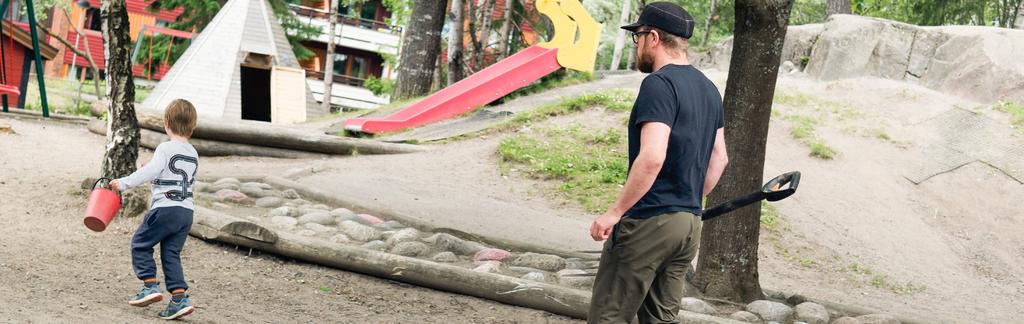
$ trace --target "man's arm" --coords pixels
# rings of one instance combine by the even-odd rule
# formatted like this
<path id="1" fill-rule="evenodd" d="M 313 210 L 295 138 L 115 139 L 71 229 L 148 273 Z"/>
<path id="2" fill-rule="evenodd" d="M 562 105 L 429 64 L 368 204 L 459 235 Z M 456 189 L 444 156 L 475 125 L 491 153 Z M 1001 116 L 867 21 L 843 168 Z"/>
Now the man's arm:
<path id="1" fill-rule="evenodd" d="M 716 138 L 711 155 L 704 184 L 703 191 L 705 196 L 710 195 L 711 191 L 715 188 L 721 177 L 728 162 L 728 157 L 724 133 L 724 128 L 719 128 L 717 131 Z"/>
<path id="2" fill-rule="evenodd" d="M 606 239 L 610 234 L 613 227 L 620 219 L 626 211 L 634 205 L 649 191 L 661 169 L 665 159 L 671 130 L 669 126 L 660 122 L 646 122 L 641 129 L 641 140 L 639 153 L 633 164 L 624 187 L 615 203 L 610 207 L 606 213 L 598 217 L 592 224 L 591 235 L 594 240 L 599 241 Z"/>

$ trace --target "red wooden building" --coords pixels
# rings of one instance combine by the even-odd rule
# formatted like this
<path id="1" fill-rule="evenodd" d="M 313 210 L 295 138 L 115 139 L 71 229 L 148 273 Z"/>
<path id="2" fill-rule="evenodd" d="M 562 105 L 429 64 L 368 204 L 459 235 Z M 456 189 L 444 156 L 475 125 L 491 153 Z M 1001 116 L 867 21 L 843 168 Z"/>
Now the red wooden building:
<path id="1" fill-rule="evenodd" d="M 6 77 L 5 85 L 18 85 L 20 92 L 19 98 L 8 98 L 9 105 L 15 107 L 24 107 L 25 95 L 29 85 L 35 84 L 29 77 L 31 64 L 34 59 L 31 36 L 28 30 L 28 24 L 15 22 L 13 32 L 6 20 L 0 24 L 0 42 L 3 42 L 3 71 Z M 42 60 L 51 60 L 57 56 L 58 49 L 41 41 L 40 45 L 41 49 L 40 53 Z"/>

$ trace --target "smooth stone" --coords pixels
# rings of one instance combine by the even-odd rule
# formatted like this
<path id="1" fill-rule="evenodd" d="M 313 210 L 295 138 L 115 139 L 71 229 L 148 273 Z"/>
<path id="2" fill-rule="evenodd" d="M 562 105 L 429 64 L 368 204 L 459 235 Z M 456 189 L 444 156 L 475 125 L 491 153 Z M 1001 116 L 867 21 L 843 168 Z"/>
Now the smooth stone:
<path id="1" fill-rule="evenodd" d="M 377 240 L 381 239 L 381 233 L 375 229 L 371 227 L 354 222 L 347 221 L 341 223 L 339 227 L 342 232 L 354 240 L 365 242 Z M 386 244 L 382 240 L 381 243 L 384 243 L 386 248 Z"/>
<path id="2" fill-rule="evenodd" d="M 385 242 L 379 240 L 375 240 L 366 243 L 360 246 L 363 248 L 371 250 L 382 251 L 386 250 L 387 246 Z"/>
<path id="3" fill-rule="evenodd" d="M 544 273 L 540 272 L 531 272 L 519 277 L 522 279 L 534 281 L 539 282 L 545 282 L 545 277 Z"/>
<path id="4" fill-rule="evenodd" d="M 345 243 L 351 243 L 352 241 L 347 235 L 343 234 L 336 234 L 330 238 L 330 241 L 334 243 L 340 243 L 344 244 Z"/>
<path id="5" fill-rule="evenodd" d="M 220 189 L 215 194 L 217 200 L 223 202 L 230 202 L 238 204 L 246 203 L 250 199 L 245 194 L 235 190 L 227 189 Z"/>
<path id="6" fill-rule="evenodd" d="M 437 233 L 423 240 L 439 249 L 450 251 L 460 255 L 472 255 L 485 248 L 484 246 L 478 243 L 464 240 L 447 233 Z"/>
<path id="7" fill-rule="evenodd" d="M 453 253 L 449 251 L 445 251 L 437 254 L 432 257 L 432 261 L 433 260 L 437 262 L 448 263 L 453 263 L 458 261 L 458 257 Z"/>
<path id="8" fill-rule="evenodd" d="M 556 255 L 532 253 L 525 253 L 512 260 L 511 265 L 534 268 L 551 272 L 556 272 L 566 268 L 566 263 L 564 259 Z"/>
<path id="9" fill-rule="evenodd" d="M 335 224 L 334 219 L 329 213 L 325 212 L 311 212 L 302 215 L 298 218 L 299 224 L 312 223 L 317 223 L 323 225 L 330 225 Z"/>
<path id="10" fill-rule="evenodd" d="M 296 190 L 292 189 L 287 189 L 283 191 L 282 190 L 282 194 L 283 198 L 292 199 L 298 199 L 301 197 Z"/>
<path id="11" fill-rule="evenodd" d="M 787 323 L 792 321 L 792 318 L 794 314 L 793 309 L 786 305 L 781 303 L 765 300 L 758 300 L 747 304 L 746 310 L 757 315 L 765 321 L 775 321 Z"/>
<path id="12" fill-rule="evenodd" d="M 407 228 L 395 232 L 387 238 L 387 242 L 389 246 L 393 246 L 400 243 L 411 241 L 418 241 L 420 233 L 418 230 L 411 228 Z"/>
<path id="13" fill-rule="evenodd" d="M 352 217 L 356 216 L 356 213 L 346 208 L 336 208 L 338 209 L 331 210 L 330 213 L 333 216 L 337 218 Z"/>
<path id="14" fill-rule="evenodd" d="M 830 315 L 828 311 L 824 306 L 810 302 L 805 302 L 795 306 L 796 318 L 797 320 L 811 324 L 828 324 L 830 319 Z"/>
<path id="15" fill-rule="evenodd" d="M 281 198 L 277 197 L 265 197 L 257 199 L 255 203 L 257 207 L 266 208 L 273 208 L 280 207 L 285 201 Z"/>
<path id="16" fill-rule="evenodd" d="M 494 248 L 486 248 L 481 250 L 474 254 L 473 261 L 502 261 L 511 256 L 510 252 L 505 250 Z"/>
<path id="17" fill-rule="evenodd" d="M 729 318 L 734 320 L 752 323 L 761 323 L 760 318 L 755 314 L 745 311 L 737 311 L 729 316 Z"/>
<path id="18" fill-rule="evenodd" d="M 503 264 L 499 261 L 484 261 L 479 265 L 472 270 L 479 272 L 488 273 L 499 273 Z"/>
<path id="19" fill-rule="evenodd" d="M 306 229 L 313 230 L 314 232 L 321 233 L 327 233 L 336 232 L 337 230 L 336 228 L 323 225 L 316 223 L 307 223 L 303 225 Z"/>
<path id="20" fill-rule="evenodd" d="M 429 247 L 424 243 L 416 241 L 406 241 L 396 244 L 390 251 L 391 253 L 403 256 L 412 257 L 418 257 L 423 255 L 428 252 Z"/>
<path id="21" fill-rule="evenodd" d="M 709 315 L 717 314 L 717 309 L 708 303 L 700 299 L 695 298 L 691 297 L 684 297 L 681 301 L 680 305 L 680 309 L 692 312 Z"/>
<path id="22" fill-rule="evenodd" d="M 370 224 L 372 225 L 383 224 L 384 222 L 383 220 L 375 216 L 367 214 L 360 214 L 356 216 L 358 216 L 364 219 Z"/>

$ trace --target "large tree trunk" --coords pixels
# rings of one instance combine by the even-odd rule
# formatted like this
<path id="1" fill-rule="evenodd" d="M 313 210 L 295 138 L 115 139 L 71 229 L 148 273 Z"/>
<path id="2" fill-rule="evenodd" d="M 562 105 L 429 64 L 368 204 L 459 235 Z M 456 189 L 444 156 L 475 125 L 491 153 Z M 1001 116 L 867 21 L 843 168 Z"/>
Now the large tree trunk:
<path id="1" fill-rule="evenodd" d="M 106 150 L 102 162 L 101 176 L 107 178 L 119 178 L 129 175 L 136 170 L 140 133 L 134 107 L 135 92 L 130 58 L 132 46 L 129 33 L 129 23 L 125 0 L 104 0 L 101 5 L 102 31 L 107 78 L 108 115 L 107 120 Z M 125 193 L 121 215 L 134 215 L 145 209 L 146 200 L 141 190 L 133 190 Z"/>
<path id="2" fill-rule="evenodd" d="M 329 156 L 324 154 L 270 147 L 226 142 L 221 141 L 192 138 L 189 142 L 196 150 L 199 155 L 204 157 L 213 156 L 249 156 L 296 159 L 301 158 L 324 158 Z M 141 135 L 140 144 L 143 147 L 154 150 L 161 144 L 170 140 L 169 136 L 162 132 L 142 128 L 140 131 Z M 105 123 L 101 120 L 95 119 L 88 122 L 88 128 L 90 132 L 101 135 L 106 135 L 107 131 Z"/>
<path id="3" fill-rule="evenodd" d="M 344 244 L 338 244 L 286 232 L 271 230 L 246 220 L 201 207 L 197 207 L 190 235 L 206 240 L 213 240 L 255 249 L 327 266 L 421 286 L 498 301 L 503 303 L 548 311 L 557 314 L 579 318 L 585 318 L 591 296 L 585 291 L 539 282 L 526 283 L 521 279 L 504 275 L 480 272 L 457 266 L 381 252 Z"/>
<path id="4" fill-rule="evenodd" d="M 709 39 L 712 26 L 713 23 L 717 21 L 718 0 L 712 0 L 708 16 L 706 20 L 704 34 L 702 39 L 701 46 L 708 47 L 710 46 L 707 43 Z"/>
<path id="5" fill-rule="evenodd" d="M 826 17 L 830 16 L 834 14 L 851 14 L 851 0 L 826 0 Z"/>
<path id="6" fill-rule="evenodd" d="M 448 45 L 448 67 L 447 84 L 451 85 L 461 80 L 465 77 L 465 71 L 463 67 L 464 39 L 465 3 L 461 0 L 452 0 L 451 9 Z"/>
<path id="7" fill-rule="evenodd" d="M 292 150 L 339 155 L 360 154 L 390 154 L 420 152 L 426 149 L 413 145 L 386 143 L 370 140 L 350 138 L 314 133 L 290 128 L 269 126 L 265 123 L 260 122 L 239 120 L 233 121 L 224 121 L 200 118 L 193 133 L 193 138 L 278 148 Z M 144 128 L 164 133 L 164 122 L 162 116 L 141 113 L 139 117 L 139 123 Z"/>
<path id="8" fill-rule="evenodd" d="M 512 26 L 512 13 L 515 0 L 505 0 L 505 8 L 503 14 L 503 20 L 501 29 L 498 36 L 500 37 L 496 51 L 497 60 L 500 60 L 508 56 L 508 51 Z"/>
<path id="9" fill-rule="evenodd" d="M 759 189 L 762 183 L 767 132 L 781 53 L 793 0 L 737 0 L 735 4 L 735 39 L 724 101 L 725 130 L 731 158 L 721 181 L 709 198 L 708 205 L 715 205 Z M 701 250 L 694 285 L 707 296 L 745 302 L 762 299 L 764 295 L 759 283 L 758 270 L 759 204 L 754 204 L 734 211 L 734 215 L 713 219 L 703 224 Z"/>
<path id="10" fill-rule="evenodd" d="M 620 28 L 618 31 L 614 45 L 612 60 L 608 70 L 618 70 L 621 62 L 623 49 L 625 45 L 626 31 Z M 630 16 L 630 5 L 632 0 L 622 0 L 622 8 L 619 21 L 619 25 L 622 26 L 627 24 Z"/>
<path id="11" fill-rule="evenodd" d="M 333 78 L 335 41 L 335 31 L 337 27 L 337 16 L 338 0 L 329 1 L 331 8 L 329 8 L 329 20 L 328 41 L 326 51 L 324 69 L 324 76 L 323 81 L 324 85 L 323 98 L 321 105 L 321 110 L 325 112 L 330 112 L 332 97 Z"/>
<path id="12" fill-rule="evenodd" d="M 440 36 L 444 21 L 446 6 L 446 1 L 416 1 L 413 8 L 411 19 L 409 23 L 398 69 L 398 78 L 394 94 L 395 100 L 399 100 L 428 94 L 430 90 L 431 76 L 434 71 L 434 67 L 441 43 Z"/>

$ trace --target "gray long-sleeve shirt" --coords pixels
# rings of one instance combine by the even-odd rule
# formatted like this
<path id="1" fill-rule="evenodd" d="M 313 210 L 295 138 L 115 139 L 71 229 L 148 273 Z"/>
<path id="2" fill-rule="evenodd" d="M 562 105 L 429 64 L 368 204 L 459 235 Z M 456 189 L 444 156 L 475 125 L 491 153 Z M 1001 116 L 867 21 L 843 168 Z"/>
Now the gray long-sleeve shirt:
<path id="1" fill-rule="evenodd" d="M 152 158 L 145 166 L 128 176 L 117 180 L 124 191 L 141 185 L 147 182 L 152 182 L 152 201 L 151 208 L 172 207 L 182 207 L 194 210 L 194 203 L 192 187 L 194 183 L 198 165 L 198 154 L 191 144 L 174 141 L 169 141 L 160 144 L 156 149 Z"/>

